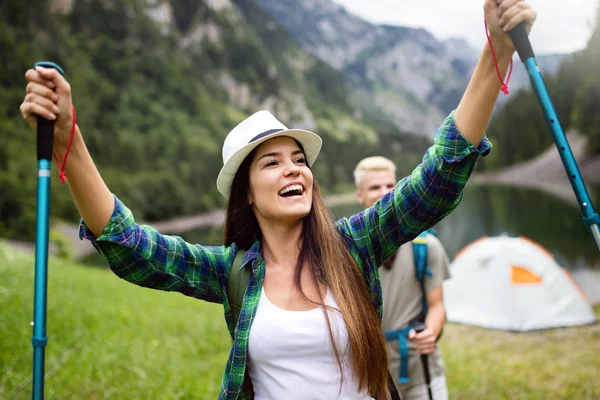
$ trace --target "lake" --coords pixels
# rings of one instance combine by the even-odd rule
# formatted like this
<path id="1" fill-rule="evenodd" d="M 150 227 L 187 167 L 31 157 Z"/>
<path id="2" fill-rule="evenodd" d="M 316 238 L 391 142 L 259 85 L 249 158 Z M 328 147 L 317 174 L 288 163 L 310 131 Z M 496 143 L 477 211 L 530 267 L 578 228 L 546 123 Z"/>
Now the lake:
<path id="1" fill-rule="evenodd" d="M 482 236 L 493 236 L 505 233 L 514 236 L 525 236 L 539 243 L 553 253 L 560 264 L 568 269 L 593 303 L 600 303 L 600 254 L 596 248 L 591 234 L 583 222 L 581 211 L 578 207 L 539 190 L 495 186 L 471 186 L 466 189 L 462 202 L 452 213 L 434 227 L 451 260 L 462 247 Z M 180 235 L 188 241 L 205 244 L 221 244 L 222 227 L 197 230 Z M 349 216 L 361 210 L 357 204 L 347 204 L 330 208 L 335 217 Z M 600 188 L 596 188 L 591 194 L 597 212 Z"/>

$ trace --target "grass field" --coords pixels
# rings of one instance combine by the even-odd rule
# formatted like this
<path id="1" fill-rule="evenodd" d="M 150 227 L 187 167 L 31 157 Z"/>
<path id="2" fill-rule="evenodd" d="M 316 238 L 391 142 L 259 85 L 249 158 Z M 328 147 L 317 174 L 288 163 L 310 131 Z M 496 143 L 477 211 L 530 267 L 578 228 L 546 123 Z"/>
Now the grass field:
<path id="1" fill-rule="evenodd" d="M 48 307 L 45 392 L 47 399 L 215 399 L 230 344 L 221 306 L 202 302 L 174 293 L 166 293 L 140 288 L 119 279 L 106 269 L 93 268 L 51 260 L 49 270 Z M 451 399 L 600 399 L 600 325 L 525 334 L 498 332 L 447 323 L 441 343 L 444 356 Z M 0 247 L 0 399 L 31 399 L 32 348 L 31 344 L 33 305 L 33 256 Z M 596 314 L 600 317 L 600 307 L 596 307 Z"/>

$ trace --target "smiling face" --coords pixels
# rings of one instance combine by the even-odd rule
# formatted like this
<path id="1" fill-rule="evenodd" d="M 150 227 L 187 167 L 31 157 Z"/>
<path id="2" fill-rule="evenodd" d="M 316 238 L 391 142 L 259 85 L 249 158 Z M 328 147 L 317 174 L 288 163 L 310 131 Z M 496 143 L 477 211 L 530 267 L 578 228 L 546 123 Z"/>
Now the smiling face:
<path id="1" fill-rule="evenodd" d="M 255 215 L 259 223 L 269 220 L 280 222 L 294 222 L 300 220 L 310 213 L 312 205 L 313 179 L 312 172 L 307 164 L 305 156 L 302 150 L 294 139 L 282 136 L 268 140 L 257 147 L 249 170 L 250 188 L 249 200 Z"/>

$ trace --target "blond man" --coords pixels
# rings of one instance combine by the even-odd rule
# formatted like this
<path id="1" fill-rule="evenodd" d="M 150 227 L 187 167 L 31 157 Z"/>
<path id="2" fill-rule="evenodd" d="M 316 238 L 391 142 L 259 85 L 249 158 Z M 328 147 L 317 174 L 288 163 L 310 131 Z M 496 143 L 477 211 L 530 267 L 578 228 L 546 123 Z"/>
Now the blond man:
<path id="1" fill-rule="evenodd" d="M 439 240 L 433 234 L 426 234 L 414 241 L 420 240 L 420 244 L 426 244 L 426 263 L 427 273 L 422 274 L 423 280 L 418 280 L 415 265 L 415 252 L 422 254 L 410 243 L 401 246 L 396 255 L 387 260 L 379 270 L 381 279 L 384 307 L 383 328 L 388 338 L 388 368 L 403 399 L 429 399 L 428 388 L 434 400 L 447 399 L 448 394 L 441 354 L 437 342 L 445 321 L 442 282 L 450 277 L 447 254 Z M 357 200 L 366 208 L 370 207 L 380 198 L 396 187 L 396 166 L 387 158 L 376 156 L 363 159 L 356 167 L 354 173 Z M 426 360 L 430 377 L 429 389 L 426 384 L 424 365 L 421 355 L 427 355 Z M 419 322 L 424 323 L 424 330 L 418 333 L 414 329 Z"/>

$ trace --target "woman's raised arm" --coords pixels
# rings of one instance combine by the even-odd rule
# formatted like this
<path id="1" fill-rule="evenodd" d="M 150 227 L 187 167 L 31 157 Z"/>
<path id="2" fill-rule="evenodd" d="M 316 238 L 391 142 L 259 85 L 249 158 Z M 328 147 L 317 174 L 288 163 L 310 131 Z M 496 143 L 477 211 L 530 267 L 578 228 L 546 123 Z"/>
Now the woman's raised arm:
<path id="1" fill-rule="evenodd" d="M 494 50 L 495 58 L 489 45 L 485 45 L 483 49 L 473 74 L 454 115 L 455 122 L 461 134 L 475 146 L 479 145 L 489 122 L 496 100 L 501 88 L 501 82 L 496 71 L 496 63 L 501 76 L 505 75 L 515 50 L 508 32 L 523 21 L 528 33 L 536 18 L 536 13 L 529 4 L 522 0 L 485 0 L 484 11 L 489 31 L 490 42 Z"/>
<path id="2" fill-rule="evenodd" d="M 490 47 L 486 44 L 467 88 L 456 110 L 451 113 L 438 130 L 434 139 L 434 145 L 427 150 L 421 164 L 417 166 L 411 175 L 398 182 L 396 188 L 377 201 L 374 206 L 349 218 L 338 221 L 338 228 L 344 235 L 349 246 L 359 252 L 374 265 L 380 265 L 403 244 L 438 222 L 454 209 L 462 199 L 464 189 L 478 159 L 490 151 L 491 145 L 484 134 L 501 86 Z M 515 50 L 507 31 L 524 21 L 528 32 L 537 17 L 530 5 L 521 0 L 485 0 L 484 8 L 485 16 L 490 33 L 490 41 L 495 50 L 495 55 L 500 73 L 504 75 Z"/>
<path id="3" fill-rule="evenodd" d="M 101 176 L 87 149 L 79 128 L 75 126 L 73 142 L 68 154 L 65 171 L 72 196 L 83 220 L 80 230 L 80 237 L 88 239 L 105 259 L 115 274 L 124 279 L 140 286 L 169 291 L 177 291 L 190 296 L 213 302 L 222 303 L 226 297 L 227 278 L 236 252 L 234 247 L 193 245 L 176 236 L 163 235 L 149 226 L 141 226 L 136 223 L 130 210 L 111 193 Z M 26 72 L 28 82 L 25 99 L 20 108 L 22 115 L 33 129 L 37 129 L 37 115 L 55 121 L 54 136 L 54 150 L 58 159 L 63 159 L 69 143 L 73 126 L 72 102 L 70 85 L 56 69 L 37 67 Z"/>
<path id="4" fill-rule="evenodd" d="M 73 122 L 71 89 L 70 85 L 57 70 L 50 68 L 37 67 L 27 71 L 25 75 L 28 81 L 25 98 L 20 108 L 22 115 L 34 130 L 37 126 L 37 116 L 41 116 L 47 119 L 55 121 L 54 138 L 54 151 L 57 157 L 62 160 L 69 144 Z M 101 235 L 108 223 L 114 210 L 114 201 L 113 196 L 103 180 L 88 151 L 79 128 L 75 127 L 73 142 L 69 152 L 65 170 L 67 181 L 75 203 L 84 221 L 91 231 L 97 236 Z"/>

